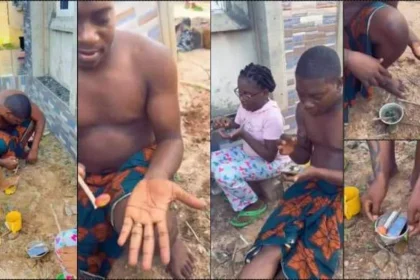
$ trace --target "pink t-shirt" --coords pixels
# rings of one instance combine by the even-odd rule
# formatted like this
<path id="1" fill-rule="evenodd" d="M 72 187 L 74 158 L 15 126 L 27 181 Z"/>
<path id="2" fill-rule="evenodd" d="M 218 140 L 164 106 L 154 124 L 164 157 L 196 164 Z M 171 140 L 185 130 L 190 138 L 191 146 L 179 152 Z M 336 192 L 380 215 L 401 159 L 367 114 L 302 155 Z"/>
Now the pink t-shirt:
<path id="1" fill-rule="evenodd" d="M 284 132 L 284 119 L 278 106 L 276 102 L 270 99 L 263 107 L 258 110 L 253 112 L 245 110 L 241 105 L 238 110 L 236 115 L 235 122 L 239 125 L 244 126 L 244 130 L 251 134 L 254 138 L 262 143 L 266 140 L 278 140 Z M 244 140 L 243 148 L 246 154 L 250 156 L 259 156 Z M 289 157 L 278 154 L 276 159 L 283 159 L 287 161 Z"/>

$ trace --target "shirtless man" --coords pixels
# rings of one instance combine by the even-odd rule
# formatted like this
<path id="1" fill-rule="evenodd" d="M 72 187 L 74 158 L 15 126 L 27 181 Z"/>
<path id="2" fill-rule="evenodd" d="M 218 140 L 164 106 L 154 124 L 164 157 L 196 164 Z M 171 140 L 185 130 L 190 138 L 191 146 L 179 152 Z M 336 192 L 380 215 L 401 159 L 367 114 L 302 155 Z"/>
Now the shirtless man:
<path id="1" fill-rule="evenodd" d="M 399 58 L 403 53 L 408 45 L 417 59 L 420 59 L 420 41 L 414 32 L 410 29 L 404 16 L 398 11 L 397 7 L 399 1 L 344 1 L 344 56 L 345 78 L 344 94 L 345 114 L 345 122 L 347 122 L 347 108 L 353 104 L 358 93 L 367 98 L 371 97 L 373 93 L 373 87 L 378 86 L 386 90 L 397 97 L 403 97 L 404 87 L 400 81 L 393 79 L 387 68 Z"/>
<path id="2" fill-rule="evenodd" d="M 113 2 L 104 1 L 92 2 L 81 1 L 78 6 L 78 144 L 79 172 L 96 196 L 107 192 L 111 197 L 111 202 L 104 208 L 94 210 L 83 191 L 79 189 L 78 208 L 78 266 L 81 276 L 99 275 L 106 278 L 115 259 L 119 258 L 123 250 L 123 246 L 131 234 L 128 250 L 129 264 L 134 265 L 138 264 L 138 255 L 142 252 L 142 266 L 145 271 L 151 269 L 154 251 L 159 247 L 162 263 L 168 264 L 168 269 L 174 278 L 192 278 L 193 259 L 178 235 L 175 215 L 166 212 L 171 201 L 178 200 L 197 209 L 203 209 L 205 204 L 170 181 L 180 165 L 183 153 L 183 145 L 180 129 L 180 116 L 177 93 L 177 69 L 169 51 L 159 43 L 130 33 L 115 30 L 115 14 Z"/>
<path id="3" fill-rule="evenodd" d="M 333 276 L 338 264 L 338 250 L 342 247 L 343 229 L 343 214 L 342 205 L 343 183 L 343 157 L 342 92 L 341 65 L 337 53 L 333 50 L 324 46 L 316 46 L 304 52 L 299 60 L 296 70 L 296 88 L 300 101 L 296 110 L 296 117 L 298 129 L 297 137 L 288 137 L 283 134 L 279 150 L 281 154 L 288 155 L 298 164 L 305 164 L 311 161 L 311 166 L 296 177 L 295 182 L 285 193 L 278 206 L 270 216 L 260 232 L 254 245 L 246 256 L 246 264 L 239 276 L 240 279 L 272 279 L 281 268 L 287 279 L 329 278 Z M 324 250 L 324 244 L 328 243 L 328 250 Z"/>
<path id="4" fill-rule="evenodd" d="M 369 181 L 369 187 L 362 198 L 363 209 L 365 213 L 370 220 L 375 221 L 381 213 L 381 205 L 387 193 L 390 179 L 398 172 L 398 170 L 395 158 L 395 145 L 394 141 L 367 141 L 370 150 L 373 173 Z M 415 162 L 411 177 L 410 184 L 412 192 L 411 196 L 409 200 L 407 209 L 409 229 L 409 237 L 420 233 L 420 141 L 418 141 L 416 147 Z"/>
<path id="5" fill-rule="evenodd" d="M 22 91 L 16 90 L 7 90 L 0 92 L 0 166 L 10 170 L 16 169 L 18 162 L 17 158 L 24 158 L 29 163 L 33 163 L 37 162 L 39 146 L 45 126 L 45 119 L 44 115 L 37 105 L 31 102 L 27 96 Z M 29 142 L 32 135 L 34 140 Z"/>

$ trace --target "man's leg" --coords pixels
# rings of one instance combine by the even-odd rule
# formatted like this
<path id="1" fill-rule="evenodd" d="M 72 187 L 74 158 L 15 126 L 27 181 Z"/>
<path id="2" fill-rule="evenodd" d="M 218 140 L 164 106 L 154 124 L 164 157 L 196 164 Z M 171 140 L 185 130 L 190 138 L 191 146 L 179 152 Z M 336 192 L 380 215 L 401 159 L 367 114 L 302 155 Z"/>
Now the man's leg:
<path id="1" fill-rule="evenodd" d="M 379 175 L 384 177 L 386 186 L 388 185 L 389 181 L 398 171 L 395 159 L 395 145 L 394 141 L 367 141 L 369 147 L 372 167 L 373 172 L 369 180 L 369 184 L 375 184 Z"/>
<path id="2" fill-rule="evenodd" d="M 382 65 L 387 68 L 391 65 L 403 54 L 409 43 L 409 28 L 405 18 L 398 10 L 392 7 L 386 7 L 377 11 L 372 18 L 369 30 L 369 36 L 373 44 L 374 56 L 379 59 L 383 59 Z M 385 86 L 386 89 L 391 89 L 395 88 L 400 89 L 403 87 L 401 81 L 392 78 L 389 85 Z"/>
<path id="3" fill-rule="evenodd" d="M 185 245 L 182 241 L 179 236 L 177 221 L 176 217 L 174 213 L 168 212 L 167 217 L 167 223 L 171 249 L 171 260 L 168 266 L 168 270 L 175 279 L 188 279 L 192 277 L 194 266 L 193 264 L 194 262 L 193 256 L 189 252 Z M 118 234 L 120 233 L 123 225 L 125 211 L 128 201 L 128 197 L 116 204 L 114 212 L 115 220 L 114 228 Z M 154 231 L 155 249 L 154 255 L 158 257 L 160 250 L 158 241 L 159 239 L 158 231 L 155 227 Z M 142 248 L 140 248 L 139 259 L 141 259 L 142 255 Z M 129 241 L 126 246 L 126 253 L 129 249 Z"/>
<path id="4" fill-rule="evenodd" d="M 279 264 L 281 260 L 281 251 L 280 247 L 275 246 L 271 245 L 272 246 L 264 246 L 258 254 L 252 259 L 250 263 L 246 264 L 243 268 L 238 277 L 238 279 L 272 279 L 275 277 Z"/>
<path id="5" fill-rule="evenodd" d="M 416 148 L 415 158 L 414 161 L 414 165 L 410 181 L 411 188 L 413 189 L 414 187 L 415 186 L 420 174 L 420 141 L 417 141 Z"/>

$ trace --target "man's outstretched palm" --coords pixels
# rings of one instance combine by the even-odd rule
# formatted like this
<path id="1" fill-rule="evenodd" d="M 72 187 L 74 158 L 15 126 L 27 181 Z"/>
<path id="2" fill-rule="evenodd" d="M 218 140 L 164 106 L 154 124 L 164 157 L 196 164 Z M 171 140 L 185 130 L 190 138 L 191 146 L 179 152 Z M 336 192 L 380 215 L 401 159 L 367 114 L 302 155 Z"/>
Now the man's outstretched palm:
<path id="1" fill-rule="evenodd" d="M 151 269 L 155 243 L 154 238 L 154 224 L 158 230 L 160 253 L 161 259 L 164 264 L 168 264 L 170 260 L 170 245 L 166 219 L 168 208 L 171 202 L 177 200 L 195 209 L 203 209 L 207 206 L 205 202 L 186 192 L 178 185 L 168 180 L 156 179 L 142 180 L 134 189 L 129 199 L 127 204 L 123 226 L 117 243 L 121 246 L 125 244 L 130 234 L 129 259 L 129 264 L 136 265 L 138 261 L 139 250 L 143 241 L 142 251 L 143 249 L 143 269 L 147 270 Z"/>

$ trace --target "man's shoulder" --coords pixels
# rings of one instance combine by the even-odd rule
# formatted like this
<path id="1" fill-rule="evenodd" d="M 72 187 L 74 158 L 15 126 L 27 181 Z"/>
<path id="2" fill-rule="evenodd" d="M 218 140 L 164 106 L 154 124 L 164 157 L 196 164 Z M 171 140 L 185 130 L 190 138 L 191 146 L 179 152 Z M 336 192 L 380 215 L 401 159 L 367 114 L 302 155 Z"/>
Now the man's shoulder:
<path id="1" fill-rule="evenodd" d="M 142 35 L 137 34 L 130 32 L 117 30 L 116 33 L 116 38 L 115 38 L 122 48 L 127 49 L 130 53 L 134 61 L 142 63 L 152 63 L 155 65 L 160 63 L 164 64 L 168 62 L 167 60 L 172 58 L 169 48 L 161 43 Z"/>

